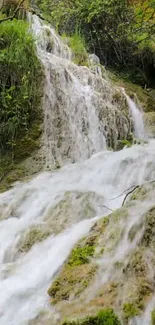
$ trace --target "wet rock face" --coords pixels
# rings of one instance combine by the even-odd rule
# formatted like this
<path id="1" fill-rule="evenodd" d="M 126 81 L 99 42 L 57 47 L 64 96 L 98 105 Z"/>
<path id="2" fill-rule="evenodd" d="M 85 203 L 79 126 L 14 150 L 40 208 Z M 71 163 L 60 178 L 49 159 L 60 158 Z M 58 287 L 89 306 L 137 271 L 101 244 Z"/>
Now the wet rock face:
<path id="1" fill-rule="evenodd" d="M 94 153 L 104 150 L 107 146 L 116 149 L 117 141 L 121 139 L 126 139 L 127 135 L 131 132 L 131 125 L 126 101 L 124 96 L 119 89 L 113 86 L 111 82 L 102 77 L 102 70 L 100 66 L 99 59 L 94 53 L 89 56 L 90 68 L 78 66 L 71 62 L 71 54 L 69 49 L 49 26 L 43 26 L 37 22 L 39 28 L 34 30 L 38 38 L 43 39 L 38 46 L 38 53 L 45 69 L 45 91 L 43 107 L 44 109 L 44 124 L 43 153 L 46 158 L 46 166 L 59 167 L 69 162 L 73 162 L 88 158 Z"/>
<path id="2" fill-rule="evenodd" d="M 52 303 L 55 303 L 56 310 L 60 312 L 60 317 L 71 319 L 81 318 L 87 315 L 93 315 L 102 308 L 113 308 L 118 313 L 123 325 L 134 324 L 134 320 L 141 316 L 147 305 L 152 298 L 154 290 L 155 246 L 154 233 L 155 235 L 154 224 L 155 209 L 153 203 L 153 199 L 155 192 L 154 183 L 141 187 L 132 194 L 130 199 L 125 206 L 106 217 L 97 221 L 91 229 L 89 235 L 83 239 L 75 246 L 65 264 L 60 271 L 48 292 L 52 299 Z M 147 206 L 142 203 L 144 199 L 144 195 L 148 203 Z"/>
<path id="3" fill-rule="evenodd" d="M 154 137 L 155 137 L 155 112 L 147 112 L 149 113 L 145 113 L 144 116 L 144 121 L 146 130 L 149 136 Z"/>

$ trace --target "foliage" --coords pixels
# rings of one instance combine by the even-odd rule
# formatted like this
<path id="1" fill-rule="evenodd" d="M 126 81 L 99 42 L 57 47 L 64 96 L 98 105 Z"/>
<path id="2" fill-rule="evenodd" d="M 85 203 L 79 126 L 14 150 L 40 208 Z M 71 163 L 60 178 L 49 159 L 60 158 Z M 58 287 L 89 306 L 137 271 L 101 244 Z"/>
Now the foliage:
<path id="1" fill-rule="evenodd" d="M 128 148 L 132 146 L 132 141 L 130 141 L 126 139 L 122 140 L 118 140 L 117 148 L 116 149 L 117 151 L 121 150 L 125 147 L 129 147 Z"/>
<path id="2" fill-rule="evenodd" d="M 132 318 L 140 313 L 139 312 L 139 311 L 137 307 L 132 303 L 125 303 L 123 307 L 124 317 L 124 318 L 128 320 L 128 319 Z"/>
<path id="3" fill-rule="evenodd" d="M 112 309 L 103 309 L 95 316 L 90 316 L 85 318 L 81 320 L 73 321 L 66 321 L 62 324 L 65 325 L 120 325 L 121 323 L 116 315 Z"/>
<path id="4" fill-rule="evenodd" d="M 42 70 L 35 52 L 35 45 L 32 36 L 28 30 L 28 25 L 26 22 L 14 19 L 13 21 L 4 22 L 1 24 L 0 35 L 0 46 L 1 50 L 0 57 L 0 104 L 1 108 L 0 115 L 0 150 L 1 154 L 4 154 L 10 150 L 14 153 L 17 148 L 19 140 L 26 135 L 34 122 L 41 122 L 42 118 L 40 108 L 41 93 L 40 89 L 42 77 Z M 40 85 L 38 88 L 38 81 L 40 78 Z"/>
<path id="5" fill-rule="evenodd" d="M 87 65 L 88 58 L 88 54 L 86 49 L 86 45 L 84 39 L 80 34 L 80 33 L 77 32 L 70 37 L 68 37 L 68 44 L 72 50 L 73 55 L 73 59 L 74 63 L 78 64 L 79 65 Z"/>
<path id="6" fill-rule="evenodd" d="M 52 0 L 54 1 L 46 0 L 37 0 L 37 1 L 41 8 L 55 24 L 60 32 L 65 32 L 70 35 L 71 35 L 78 29 L 84 36 L 90 50 L 96 53 L 101 58 L 101 63 L 118 71 L 122 71 L 127 72 L 130 79 L 143 85 L 146 83 L 154 84 L 153 76 L 154 74 L 154 63 L 155 51 L 154 40 L 155 26 L 154 22 L 155 16 L 155 0 L 140 0 L 135 2 L 131 0 L 88 0 Z"/>
<path id="7" fill-rule="evenodd" d="M 84 246 L 77 246 L 77 247 L 73 249 L 68 261 L 68 265 L 71 266 L 79 265 L 89 263 L 90 256 L 91 257 L 93 257 L 95 249 L 95 247 L 93 246 L 86 245 Z"/>

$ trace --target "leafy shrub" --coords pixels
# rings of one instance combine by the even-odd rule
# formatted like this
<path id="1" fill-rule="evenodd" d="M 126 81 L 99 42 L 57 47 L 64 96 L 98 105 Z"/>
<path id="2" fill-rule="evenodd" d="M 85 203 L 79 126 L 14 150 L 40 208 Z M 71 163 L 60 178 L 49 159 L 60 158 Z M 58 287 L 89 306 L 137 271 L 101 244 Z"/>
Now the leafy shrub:
<path id="1" fill-rule="evenodd" d="M 29 27 L 27 23 L 21 20 L 14 19 L 13 21 L 9 21 L 1 23 L 0 36 L 0 98 L 0 152 L 5 153 L 11 149 L 13 152 L 18 139 L 24 136 L 35 121 L 42 121 L 40 106 L 41 94 L 42 70 L 40 63 L 35 52 L 35 46 L 33 38 L 29 31 Z"/>
<path id="2" fill-rule="evenodd" d="M 36 0 L 40 7 L 52 22 L 54 22 L 60 33 L 65 32 L 69 35 L 71 35 L 78 29 L 84 36 L 87 41 L 89 49 L 94 52 L 100 57 L 101 63 L 117 71 L 122 72 L 126 75 L 133 81 L 138 83 L 144 86 L 147 82 L 155 86 L 154 77 L 154 61 L 155 55 L 154 40 L 155 26 L 154 22 L 155 16 L 155 0 L 149 0 L 130 1 L 124 0 L 70 0 L 66 1 L 64 0 Z"/>
<path id="3" fill-rule="evenodd" d="M 69 40 L 69 46 L 71 47 L 73 54 L 73 59 L 76 64 L 81 65 L 87 65 L 88 55 L 86 49 L 86 47 L 85 42 L 83 38 L 80 34 L 76 33 L 75 34 L 71 36 L 68 40 Z"/>

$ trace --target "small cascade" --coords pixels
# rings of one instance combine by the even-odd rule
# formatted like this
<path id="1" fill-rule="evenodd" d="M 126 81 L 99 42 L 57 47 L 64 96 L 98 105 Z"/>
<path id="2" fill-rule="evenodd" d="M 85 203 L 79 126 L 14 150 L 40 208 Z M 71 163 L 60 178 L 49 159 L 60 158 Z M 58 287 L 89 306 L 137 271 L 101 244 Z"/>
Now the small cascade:
<path id="1" fill-rule="evenodd" d="M 134 124 L 134 133 L 135 137 L 143 140 L 146 139 L 146 135 L 145 131 L 143 118 L 143 114 L 142 110 L 139 109 L 134 101 L 125 93 L 124 89 L 123 88 L 123 93 L 125 94 L 130 111 Z"/>
<path id="2" fill-rule="evenodd" d="M 46 165 L 51 166 L 61 166 L 69 162 L 74 162 L 89 158 L 92 154 L 106 149 L 107 145 L 115 148 L 118 138 L 125 138 L 130 128 L 129 120 L 121 110 L 121 104 L 115 103 L 115 93 L 119 92 L 108 82 L 103 78 L 96 68 L 92 73 L 87 67 L 77 66 L 71 60 L 72 54 L 67 45 L 63 43 L 61 39 L 50 26 L 42 22 L 37 16 L 33 15 L 30 19 L 32 23 L 32 27 L 33 33 L 37 41 L 37 47 L 38 55 L 44 66 L 45 72 L 45 84 L 43 104 L 44 114 L 44 136 L 43 140 L 44 154 L 46 158 Z M 122 103 L 126 100 L 122 97 Z"/>

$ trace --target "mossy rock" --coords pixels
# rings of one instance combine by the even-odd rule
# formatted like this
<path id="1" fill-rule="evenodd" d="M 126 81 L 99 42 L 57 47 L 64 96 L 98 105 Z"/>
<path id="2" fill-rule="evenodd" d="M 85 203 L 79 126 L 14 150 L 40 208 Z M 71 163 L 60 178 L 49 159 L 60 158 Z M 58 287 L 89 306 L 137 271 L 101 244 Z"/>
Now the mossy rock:
<path id="1" fill-rule="evenodd" d="M 131 142 L 126 139 L 124 140 L 118 140 L 116 148 L 116 151 L 122 150 L 124 147 L 128 147 L 128 148 L 132 146 L 132 142 Z"/>
<path id="2" fill-rule="evenodd" d="M 40 123 L 40 121 L 37 122 L 39 123 L 34 123 L 24 137 L 23 137 L 16 142 L 16 145 L 14 149 L 14 159 L 19 161 L 20 160 L 28 157 L 36 150 L 40 148 L 40 137 L 42 133 L 42 127 Z"/>
<path id="3" fill-rule="evenodd" d="M 131 202 L 133 200 L 139 200 L 141 201 L 145 199 L 148 192 L 149 191 L 147 187 L 143 186 L 141 186 L 137 188 L 133 193 L 134 194 L 131 194 L 130 198 Z"/>
<path id="4" fill-rule="evenodd" d="M 95 316 L 89 316 L 82 319 L 79 319 L 71 321 L 64 321 L 62 325 L 121 325 L 121 323 L 117 316 L 112 309 L 103 309 Z"/>
<path id="5" fill-rule="evenodd" d="M 90 257 L 93 257 L 95 250 L 95 246 L 93 245 L 87 245 L 83 246 L 78 246 L 72 250 L 71 254 L 68 260 L 68 265 L 71 266 L 81 265 L 89 263 Z"/>
<path id="6" fill-rule="evenodd" d="M 144 116 L 144 123 L 146 131 L 147 132 L 149 136 L 155 137 L 155 112 L 147 112 L 149 113 L 145 113 Z"/>
<path id="7" fill-rule="evenodd" d="M 58 277 L 53 283 L 51 287 L 49 288 L 48 293 L 52 298 L 52 303 L 57 303 L 64 300 L 68 300 L 71 298 L 79 296 L 88 286 L 92 280 L 97 270 L 97 266 L 93 264 L 82 264 L 84 265 L 68 266 L 68 265 L 63 268 Z"/>
<path id="8" fill-rule="evenodd" d="M 117 76 L 115 73 L 108 71 L 109 78 L 114 82 L 114 84 L 119 86 L 120 87 L 125 88 L 126 93 L 135 101 L 137 101 L 137 97 L 144 110 L 146 112 L 154 112 L 155 110 L 155 100 L 154 91 L 153 89 L 148 91 L 140 86 L 129 81 L 122 75 L 117 74 Z"/>
<path id="9" fill-rule="evenodd" d="M 155 325 L 155 309 L 154 309 L 151 314 L 151 325 Z"/>
<path id="10" fill-rule="evenodd" d="M 41 242 L 45 240 L 51 233 L 51 231 L 46 229 L 42 229 L 38 227 L 33 227 L 25 233 L 22 239 L 22 242 L 18 244 L 18 250 L 21 252 L 27 252 L 31 249 L 33 245 L 39 242 Z"/>
<path id="11" fill-rule="evenodd" d="M 140 312 L 136 305 L 132 303 L 125 303 L 123 306 L 123 313 L 124 319 L 128 321 L 130 319 L 138 315 L 139 315 Z"/>
<path id="12" fill-rule="evenodd" d="M 153 207 L 146 213 L 145 218 L 144 225 L 145 229 L 141 240 L 141 244 L 142 244 L 146 247 L 150 246 L 150 244 L 151 244 L 155 245 L 155 207 Z"/>

